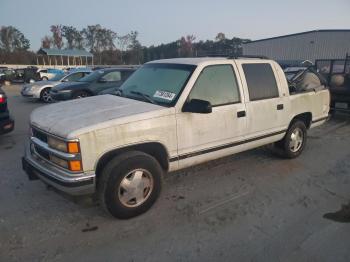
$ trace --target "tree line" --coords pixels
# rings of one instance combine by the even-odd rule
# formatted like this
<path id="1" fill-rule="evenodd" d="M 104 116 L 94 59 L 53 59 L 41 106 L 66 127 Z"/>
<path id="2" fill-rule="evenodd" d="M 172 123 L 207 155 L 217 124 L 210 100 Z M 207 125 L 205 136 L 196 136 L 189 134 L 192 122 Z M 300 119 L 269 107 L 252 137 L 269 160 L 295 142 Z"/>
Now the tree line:
<path id="1" fill-rule="evenodd" d="M 126 34 L 119 34 L 110 29 L 97 24 L 95 25 L 90 25 L 80 30 L 73 26 L 67 25 L 50 25 L 50 34 L 42 36 L 41 43 L 41 48 L 74 49 L 84 49 L 94 54 L 95 64 L 106 65 L 131 64 L 141 64 L 145 62 L 158 59 L 182 57 L 189 57 L 213 55 L 242 55 L 242 44 L 251 40 L 234 37 L 231 39 L 226 38 L 225 33 L 218 33 L 214 40 L 196 41 L 196 36 L 192 35 L 184 36 L 177 40 L 166 44 L 154 45 L 148 47 L 142 46 L 138 38 L 139 34 L 136 30 Z M 36 56 L 34 52 L 29 50 L 30 46 L 30 41 L 16 28 L 12 26 L 0 26 L 0 63 L 36 64 Z"/>

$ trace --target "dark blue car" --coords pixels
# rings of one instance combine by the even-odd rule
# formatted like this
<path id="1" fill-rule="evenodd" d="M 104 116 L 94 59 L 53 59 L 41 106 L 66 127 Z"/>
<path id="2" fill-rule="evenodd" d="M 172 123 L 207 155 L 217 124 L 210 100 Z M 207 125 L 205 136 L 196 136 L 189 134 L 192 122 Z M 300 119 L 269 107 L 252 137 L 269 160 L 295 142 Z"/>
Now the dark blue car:
<path id="1" fill-rule="evenodd" d="M 103 68 L 95 71 L 89 75 L 80 79 L 76 82 L 69 82 L 60 84 L 52 88 L 50 94 L 54 100 L 65 100 L 81 98 L 92 96 L 100 94 L 105 94 L 107 90 L 115 90 L 119 88 L 122 84 L 136 69 L 134 68 Z"/>

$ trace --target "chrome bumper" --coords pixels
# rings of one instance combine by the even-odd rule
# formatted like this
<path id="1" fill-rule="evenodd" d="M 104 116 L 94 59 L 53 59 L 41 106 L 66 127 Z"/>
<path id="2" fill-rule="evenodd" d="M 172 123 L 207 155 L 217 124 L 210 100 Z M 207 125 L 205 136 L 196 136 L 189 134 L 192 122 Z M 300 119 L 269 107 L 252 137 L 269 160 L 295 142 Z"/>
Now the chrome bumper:
<path id="1" fill-rule="evenodd" d="M 27 174 L 30 180 L 40 179 L 46 183 L 61 191 L 71 195 L 80 195 L 93 194 L 95 191 L 95 173 L 72 173 L 65 171 L 60 168 L 56 167 L 47 161 L 43 159 L 30 149 L 30 145 L 27 145 L 25 151 L 25 155 L 22 159 L 22 165 L 23 169 Z"/>

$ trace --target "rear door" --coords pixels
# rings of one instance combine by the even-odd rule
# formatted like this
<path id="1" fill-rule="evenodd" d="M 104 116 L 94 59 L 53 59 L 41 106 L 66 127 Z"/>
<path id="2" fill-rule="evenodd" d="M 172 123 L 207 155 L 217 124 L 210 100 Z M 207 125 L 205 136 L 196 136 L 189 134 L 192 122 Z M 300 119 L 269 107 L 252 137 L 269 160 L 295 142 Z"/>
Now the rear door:
<path id="1" fill-rule="evenodd" d="M 248 99 L 246 103 L 247 117 L 247 137 L 256 137 L 280 133 L 285 130 L 288 125 L 289 117 L 289 108 L 288 95 L 279 83 L 278 75 L 272 63 L 259 61 L 259 62 L 253 61 L 251 62 L 236 60 L 245 90 L 248 90 Z"/>

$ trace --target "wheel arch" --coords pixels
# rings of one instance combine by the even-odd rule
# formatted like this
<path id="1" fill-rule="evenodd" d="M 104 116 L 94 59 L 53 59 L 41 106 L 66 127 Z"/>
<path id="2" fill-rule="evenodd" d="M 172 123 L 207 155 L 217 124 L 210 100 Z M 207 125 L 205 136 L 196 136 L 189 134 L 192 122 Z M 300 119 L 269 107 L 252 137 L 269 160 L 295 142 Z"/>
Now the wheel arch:
<path id="1" fill-rule="evenodd" d="M 44 86 L 40 88 L 40 98 L 41 98 L 44 91 L 44 90 L 48 89 L 52 89 L 53 87 L 54 86 L 46 85 L 48 86 Z"/>
<path id="2" fill-rule="evenodd" d="M 304 112 L 306 113 L 302 113 L 294 116 L 290 124 L 291 125 L 294 121 L 299 120 L 304 122 L 306 127 L 307 127 L 308 130 L 311 126 L 312 122 L 312 113 L 310 112 Z"/>
<path id="3" fill-rule="evenodd" d="M 169 155 L 167 150 L 165 146 L 159 142 L 145 142 L 147 143 L 136 144 L 120 148 L 117 148 L 104 153 L 98 160 L 95 169 L 97 178 L 103 169 L 103 168 L 110 160 L 119 155 L 129 151 L 139 151 L 150 155 L 154 157 L 158 161 L 161 166 L 163 170 L 167 171 L 169 168 Z"/>

